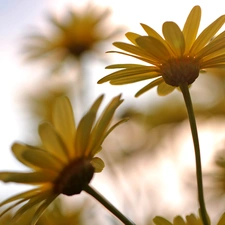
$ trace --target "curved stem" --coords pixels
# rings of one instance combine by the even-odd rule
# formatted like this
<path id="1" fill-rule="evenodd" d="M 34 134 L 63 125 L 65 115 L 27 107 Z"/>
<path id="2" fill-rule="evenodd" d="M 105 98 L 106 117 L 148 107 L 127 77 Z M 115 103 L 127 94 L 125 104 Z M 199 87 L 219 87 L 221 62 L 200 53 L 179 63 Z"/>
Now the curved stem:
<path id="1" fill-rule="evenodd" d="M 179 86 L 182 92 L 184 99 L 186 107 L 188 114 L 191 130 L 193 141 L 195 153 L 196 169 L 197 183 L 198 193 L 198 197 L 200 208 L 200 212 L 202 220 L 204 225 L 209 225 L 208 215 L 206 210 L 204 198 L 203 186 L 202 175 L 201 160 L 200 149 L 199 145 L 198 134 L 195 117 L 190 94 L 187 82 Z"/>
<path id="2" fill-rule="evenodd" d="M 134 223 L 127 218 L 118 210 L 107 200 L 99 193 L 92 187 L 88 185 L 84 188 L 84 192 L 85 191 L 97 200 L 103 205 L 113 214 L 126 225 L 135 225 Z"/>

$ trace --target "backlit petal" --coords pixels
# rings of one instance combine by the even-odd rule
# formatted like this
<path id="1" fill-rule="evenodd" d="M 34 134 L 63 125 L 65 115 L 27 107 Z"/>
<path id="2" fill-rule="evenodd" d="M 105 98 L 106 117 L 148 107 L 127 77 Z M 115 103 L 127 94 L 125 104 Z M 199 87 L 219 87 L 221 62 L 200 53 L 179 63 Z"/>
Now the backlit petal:
<path id="1" fill-rule="evenodd" d="M 223 25 L 225 22 L 225 15 L 224 15 L 220 17 L 212 23 L 206 28 L 203 30 L 194 43 L 190 51 L 190 53 L 194 55 L 198 53 L 213 37 Z"/>
<path id="2" fill-rule="evenodd" d="M 94 103 L 90 109 L 87 113 L 81 120 L 78 126 L 77 131 L 76 139 L 75 144 L 76 153 L 78 156 L 76 157 L 84 156 L 84 155 L 88 156 L 87 146 L 88 146 L 90 139 L 90 135 L 93 125 L 95 121 L 97 112 L 99 108 L 104 96 L 102 94 Z"/>
<path id="3" fill-rule="evenodd" d="M 147 85 L 145 86 L 141 89 L 135 94 L 135 97 L 138 97 L 149 90 L 158 85 L 162 83 L 163 81 L 164 83 L 164 79 L 161 77 L 157 79 L 156 79 Z"/>
<path id="4" fill-rule="evenodd" d="M 93 156 L 95 154 L 94 149 L 98 148 L 102 143 L 104 140 L 104 135 L 107 131 L 108 127 L 115 112 L 115 111 L 118 107 L 123 101 L 122 99 L 121 101 L 121 95 L 114 97 L 111 101 L 106 107 L 99 118 L 94 127 L 91 133 L 91 137 L 90 142 L 87 148 L 87 152 L 88 156 L 89 154 Z"/>
<path id="5" fill-rule="evenodd" d="M 98 157 L 94 157 L 91 161 L 91 163 L 95 169 L 95 173 L 96 171 L 97 173 L 102 171 L 104 169 L 105 165 L 103 160 Z"/>
<path id="6" fill-rule="evenodd" d="M 159 96 L 165 96 L 169 94 L 174 91 L 175 87 L 167 84 L 164 82 L 160 84 L 159 84 L 157 88 L 157 92 Z"/>
<path id="7" fill-rule="evenodd" d="M 45 149 L 55 156 L 59 158 L 64 162 L 66 162 L 68 157 L 68 150 L 65 145 L 62 141 L 58 134 L 56 132 L 54 128 L 48 123 L 44 123 L 39 126 L 39 134 L 44 145 Z"/>
<path id="8" fill-rule="evenodd" d="M 166 61 L 170 56 L 170 54 L 167 49 L 159 40 L 152 37 L 146 36 L 140 36 L 136 41 L 138 45 L 139 46 L 151 56 L 154 60 L 162 63 Z"/>
<path id="9" fill-rule="evenodd" d="M 179 27 L 176 23 L 172 22 L 165 22 L 163 25 L 163 34 L 166 40 L 169 44 L 169 45 L 177 57 L 178 56 L 182 56 L 185 50 L 185 42 L 183 34 Z"/>
<path id="10" fill-rule="evenodd" d="M 138 45 L 136 43 L 136 39 L 142 35 L 140 35 L 132 32 L 128 32 L 124 35 L 126 35 L 127 39 L 131 41 L 133 44 Z"/>
<path id="11" fill-rule="evenodd" d="M 32 168 L 40 169 L 41 168 L 54 171 L 60 171 L 63 165 L 62 161 L 58 158 L 55 157 L 48 152 L 37 148 L 32 148 L 28 146 L 28 148 L 27 149 L 26 145 L 23 145 L 16 143 L 12 146 L 12 150 L 14 154 L 18 158 L 19 158 L 25 162 L 27 162 L 27 164 L 32 165 Z"/>
<path id="12" fill-rule="evenodd" d="M 36 172 L 27 173 L 13 172 L 1 172 L 0 175 L 0 180 L 2 180 L 4 182 L 11 182 L 29 184 L 38 184 L 47 182 L 51 182 L 56 178 L 56 174 L 48 171 L 40 171 Z"/>
<path id="13" fill-rule="evenodd" d="M 188 52 L 192 46 L 196 38 L 198 31 L 201 18 L 201 8 L 198 6 L 196 6 L 191 10 L 183 28 L 183 33 L 185 41 L 185 53 L 189 53 Z"/>
<path id="14" fill-rule="evenodd" d="M 72 108 L 70 102 L 68 98 L 64 96 L 61 97 L 57 98 L 55 102 L 53 114 L 53 120 L 55 128 L 57 132 L 60 136 L 67 147 L 68 150 L 72 148 L 73 150 L 73 147 L 76 129 L 75 131 L 75 122 Z"/>

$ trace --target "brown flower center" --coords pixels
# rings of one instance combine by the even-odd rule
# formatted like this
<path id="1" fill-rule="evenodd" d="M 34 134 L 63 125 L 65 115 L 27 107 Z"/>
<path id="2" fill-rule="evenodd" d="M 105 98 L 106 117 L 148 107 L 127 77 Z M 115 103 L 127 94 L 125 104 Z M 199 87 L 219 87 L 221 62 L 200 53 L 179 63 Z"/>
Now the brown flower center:
<path id="1" fill-rule="evenodd" d="M 169 59 L 166 63 L 162 64 L 161 68 L 160 68 L 162 75 L 163 78 L 166 83 L 172 86 L 178 86 L 182 83 L 186 83 L 189 84 L 193 83 L 198 76 L 199 74 L 200 69 L 199 62 L 192 57 L 186 57 Z"/>
<path id="2" fill-rule="evenodd" d="M 82 159 L 77 159 L 69 164 L 68 166 L 63 169 L 58 177 L 55 181 L 54 190 L 55 192 L 60 194 L 61 193 L 69 196 L 73 195 L 78 194 L 83 190 L 84 186 L 88 184 L 91 180 L 93 176 L 94 172 L 94 168 L 88 159 L 80 158 Z"/>

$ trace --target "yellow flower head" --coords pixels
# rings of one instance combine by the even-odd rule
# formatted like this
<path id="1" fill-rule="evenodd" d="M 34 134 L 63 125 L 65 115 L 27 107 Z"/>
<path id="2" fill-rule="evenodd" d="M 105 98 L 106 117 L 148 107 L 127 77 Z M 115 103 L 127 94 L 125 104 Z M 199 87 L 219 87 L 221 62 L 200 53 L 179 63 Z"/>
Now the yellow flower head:
<path id="1" fill-rule="evenodd" d="M 155 225 L 203 225 L 203 223 L 200 218 L 194 215 L 195 214 L 191 214 L 187 216 L 186 217 L 186 221 L 180 216 L 176 216 L 173 221 L 173 223 L 170 222 L 162 217 L 158 216 L 153 219 Z M 224 213 L 219 220 L 217 224 L 218 225 L 224 225 L 225 223 L 225 213 Z"/>
<path id="2" fill-rule="evenodd" d="M 143 36 L 130 32 L 126 33 L 126 36 L 132 44 L 120 42 L 115 42 L 113 45 L 125 52 L 115 51 L 110 51 L 130 56 L 145 62 L 147 63 L 146 65 L 132 64 L 117 64 L 106 67 L 108 69 L 120 69 L 120 70 L 110 74 L 101 79 L 98 83 L 110 81 L 111 84 L 116 85 L 120 85 L 151 79 L 155 79 L 136 93 L 136 97 L 142 94 L 152 88 L 158 85 L 158 95 L 165 95 L 171 92 L 181 84 L 192 84 L 198 76 L 200 71 L 207 68 L 224 67 L 225 63 L 225 32 L 223 32 L 215 38 L 213 38 L 225 22 L 225 15 L 221 16 L 206 28 L 198 35 L 197 35 L 201 17 L 201 9 L 199 6 L 195 6 L 191 11 L 184 25 L 183 30 L 181 30 L 175 22 L 165 22 L 162 27 L 163 37 L 150 27 L 144 24 L 140 24 L 148 35 Z"/>
<path id="3" fill-rule="evenodd" d="M 53 28 L 51 33 L 46 35 L 43 33 L 35 31 L 26 37 L 24 46 L 23 51 L 27 60 L 33 60 L 42 59 L 46 60 L 46 55 L 53 65 L 53 69 L 56 71 L 62 67 L 63 63 L 67 63 L 74 62 L 73 60 L 74 58 L 80 60 L 82 55 L 87 52 L 92 52 L 96 51 L 96 45 L 110 38 L 121 31 L 115 30 L 113 31 L 105 29 L 106 20 L 109 15 L 109 9 L 100 10 L 95 6 L 91 4 L 87 4 L 82 10 L 74 9 L 68 9 L 65 14 L 62 18 L 58 18 L 53 15 L 49 15 L 50 28 Z"/>
<path id="4" fill-rule="evenodd" d="M 31 169 L 32 171 L 26 173 L 22 172 L 0 172 L 0 179 L 4 182 L 11 182 L 27 184 L 37 186 L 33 189 L 22 193 L 9 198 L 0 203 L 0 207 L 11 202 L 16 202 L 7 208 L 0 216 L 4 214 L 12 208 L 22 203 L 26 202 L 16 213 L 14 217 L 15 221 L 21 217 L 25 212 L 35 206 L 38 207 L 35 213 L 31 224 L 34 225 L 43 212 L 54 199 L 62 193 L 69 196 L 80 193 L 83 189 L 92 179 L 94 172 L 101 172 L 104 167 L 104 163 L 99 157 L 94 157 L 101 149 L 101 145 L 108 134 L 119 124 L 125 120 L 120 121 L 110 128 L 109 125 L 116 109 L 122 103 L 121 96 L 114 97 L 102 113 L 96 122 L 96 115 L 103 99 L 103 94 L 94 103 L 86 114 L 81 119 L 76 128 L 73 113 L 69 100 L 65 97 L 60 97 L 56 100 L 53 112 L 53 124 L 46 122 L 39 126 L 39 134 L 43 145 L 43 149 L 36 147 L 20 143 L 14 143 L 12 147 L 12 152 L 19 161 Z"/>

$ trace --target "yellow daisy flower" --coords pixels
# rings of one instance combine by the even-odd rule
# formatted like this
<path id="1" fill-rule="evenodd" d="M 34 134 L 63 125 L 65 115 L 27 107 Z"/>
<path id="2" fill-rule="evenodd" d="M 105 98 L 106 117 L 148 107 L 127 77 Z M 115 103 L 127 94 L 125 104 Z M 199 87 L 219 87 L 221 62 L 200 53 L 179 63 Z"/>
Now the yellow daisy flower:
<path id="1" fill-rule="evenodd" d="M 121 120 L 110 128 L 109 125 L 115 111 L 122 102 L 121 96 L 114 97 L 102 113 L 96 122 L 96 115 L 103 99 L 103 94 L 94 103 L 86 114 L 82 118 L 76 128 L 72 108 L 68 98 L 64 97 L 60 97 L 56 100 L 53 112 L 53 124 L 46 122 L 39 126 L 39 134 L 43 145 L 43 149 L 25 144 L 21 143 L 14 143 L 12 147 L 12 151 L 15 157 L 22 163 L 31 169 L 32 171 L 26 173 L 22 172 L 0 172 L 0 180 L 4 182 L 12 182 L 33 185 L 37 186 L 34 189 L 21 193 L 7 199 L 0 203 L 0 207 L 11 202 L 16 202 L 7 208 L 1 215 L 2 215 L 14 207 L 24 203 L 17 211 L 12 221 L 17 221 L 25 212 L 35 206 L 37 206 L 37 209 L 32 220 L 32 225 L 34 225 L 48 206 L 55 198 L 61 194 L 69 196 L 79 194 L 89 183 L 93 176 L 94 172 L 101 172 L 104 167 L 104 163 L 99 157 L 94 157 L 101 149 L 102 142 L 111 131 L 124 120 Z"/>
<path id="2" fill-rule="evenodd" d="M 48 17 L 49 24 L 52 31 L 50 34 L 44 34 L 43 32 L 35 31 L 25 37 L 25 43 L 22 50 L 25 55 L 25 59 L 30 60 L 48 59 L 48 68 L 49 66 L 49 60 L 52 64 L 52 71 L 58 71 L 65 63 L 69 64 L 72 63 L 74 67 L 74 59 L 80 60 L 83 54 L 87 52 L 96 52 L 98 44 L 103 42 L 109 39 L 121 31 L 116 29 L 113 31 L 106 28 L 106 20 L 110 14 L 108 9 L 101 10 L 92 4 L 88 4 L 81 10 L 69 8 L 65 13 L 65 15 L 61 18 L 57 18 L 55 15 L 51 14 Z"/>
<path id="3" fill-rule="evenodd" d="M 193 83 L 198 76 L 200 71 L 209 68 L 224 67 L 225 63 L 225 32 L 220 33 L 217 37 L 213 38 L 225 22 L 225 15 L 223 15 L 217 19 L 206 28 L 197 36 L 201 17 L 201 8 L 197 5 L 191 10 L 182 31 L 175 22 L 165 22 L 162 27 L 162 30 L 164 38 L 158 34 L 155 30 L 145 24 L 141 24 L 147 35 L 143 36 L 130 32 L 126 33 L 126 36 L 131 43 L 131 44 L 120 42 L 112 43 L 118 48 L 124 51 L 110 51 L 133 57 L 142 61 L 146 62 L 146 65 L 132 64 L 117 64 L 106 67 L 108 69 L 120 69 L 120 70 L 112 73 L 99 80 L 98 83 L 110 81 L 111 84 L 116 85 L 121 85 L 151 79 L 155 79 L 136 93 L 136 98 L 157 85 L 158 95 L 165 95 L 170 93 L 183 82 L 189 85 Z"/>
<path id="4" fill-rule="evenodd" d="M 172 224 L 171 222 L 170 222 L 164 218 L 159 216 L 155 217 L 153 220 L 156 225 L 203 225 L 203 223 L 200 218 L 194 215 L 195 214 L 191 214 L 187 216 L 186 217 L 186 221 L 180 216 L 175 217 Z M 224 213 L 219 220 L 217 224 L 218 225 L 224 225 L 225 223 L 225 213 Z"/>

